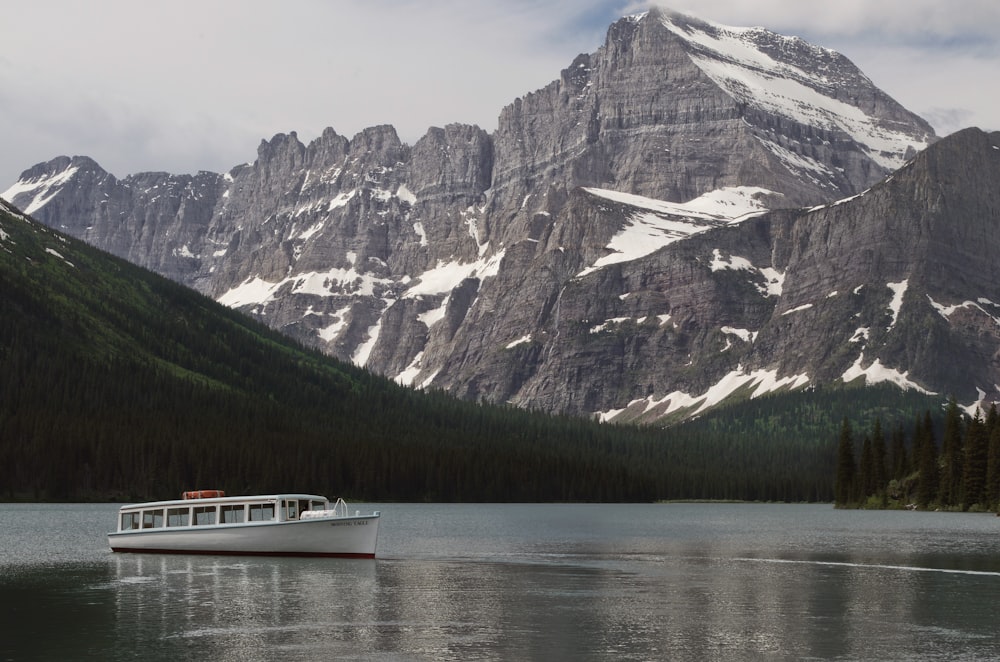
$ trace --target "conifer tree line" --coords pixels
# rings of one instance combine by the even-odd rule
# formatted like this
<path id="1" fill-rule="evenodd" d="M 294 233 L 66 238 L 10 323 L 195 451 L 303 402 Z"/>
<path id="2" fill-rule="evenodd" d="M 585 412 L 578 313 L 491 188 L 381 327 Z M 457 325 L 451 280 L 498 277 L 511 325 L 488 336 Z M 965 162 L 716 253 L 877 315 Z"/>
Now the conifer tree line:
<path id="1" fill-rule="evenodd" d="M 895 415 L 928 405 L 916 395 L 885 388 L 816 390 L 757 398 L 670 428 L 602 425 L 578 418 L 461 401 L 442 393 L 416 391 L 300 346 L 278 333 L 193 291 L 0 209 L 0 478 L 0 500 L 136 500 L 171 498 L 188 489 L 222 489 L 234 494 L 300 491 L 372 501 L 647 501 L 689 499 L 812 502 L 833 502 L 838 411 L 851 412 L 855 422 L 874 412 Z"/>
<path id="2" fill-rule="evenodd" d="M 831 501 L 832 448 L 801 441 L 704 434 L 683 428 L 667 430 L 601 425 L 582 419 L 460 401 L 442 393 L 419 393 L 353 368 L 341 384 L 302 367 L 284 373 L 272 383 L 261 379 L 256 393 L 178 378 L 171 371 L 117 361 L 95 365 L 59 351 L 32 352 L 32 339 L 23 338 L 0 358 L 0 500 L 61 501 L 131 501 L 177 497 L 184 489 L 219 488 L 233 494 L 303 491 L 370 501 L 499 502 L 643 502 L 684 499 L 817 502 Z"/>
<path id="3" fill-rule="evenodd" d="M 903 423 L 898 423 L 890 431 L 884 431 L 880 419 L 876 418 L 870 429 L 859 440 L 846 419 L 842 424 L 837 447 L 837 468 L 834 490 L 837 507 L 885 508 L 906 508 L 975 511 L 996 511 L 1000 505 L 1000 416 L 994 403 L 984 419 L 978 409 L 973 416 L 965 415 L 952 397 L 947 405 L 940 425 L 935 425 L 929 410 L 915 419 L 908 433 Z"/>

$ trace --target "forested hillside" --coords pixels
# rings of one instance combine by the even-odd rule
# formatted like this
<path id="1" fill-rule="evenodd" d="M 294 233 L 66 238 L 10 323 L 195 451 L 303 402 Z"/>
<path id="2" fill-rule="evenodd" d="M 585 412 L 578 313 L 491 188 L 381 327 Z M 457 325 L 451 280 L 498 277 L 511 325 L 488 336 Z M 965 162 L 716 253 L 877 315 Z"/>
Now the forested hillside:
<path id="1" fill-rule="evenodd" d="M 971 416 L 964 414 L 953 398 L 944 411 L 943 425 L 935 426 L 928 412 L 908 426 L 901 423 L 886 429 L 877 417 L 867 430 L 854 432 L 849 422 L 843 422 L 839 438 L 835 496 L 836 505 L 842 507 L 887 508 L 911 508 L 974 511 L 996 511 L 1000 505 L 1000 416 L 994 404 L 985 415 L 980 410 Z"/>
<path id="2" fill-rule="evenodd" d="M 845 414 L 860 422 L 881 411 L 912 409 L 913 403 L 893 389 L 818 391 L 754 400 L 668 431 L 601 425 L 577 418 L 544 415 L 510 407 L 477 405 L 441 394 L 415 391 L 296 345 L 288 339 L 192 291 L 41 226 L 5 206 L 0 209 L 0 499 L 113 500 L 174 497 L 184 489 L 221 488 L 235 494 L 295 490 L 381 501 L 649 501 L 674 498 L 832 501 L 837 427 Z"/>

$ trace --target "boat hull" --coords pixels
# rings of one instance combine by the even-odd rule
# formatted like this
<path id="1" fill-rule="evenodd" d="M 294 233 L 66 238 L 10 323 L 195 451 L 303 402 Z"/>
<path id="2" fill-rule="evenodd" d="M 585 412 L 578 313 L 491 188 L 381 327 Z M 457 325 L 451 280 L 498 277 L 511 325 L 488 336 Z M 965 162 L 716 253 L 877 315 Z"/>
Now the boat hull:
<path id="1" fill-rule="evenodd" d="M 108 545 L 116 552 L 233 555 L 296 556 L 321 557 L 374 558 L 377 541 L 379 515 L 367 516 L 306 519 L 293 521 L 182 527 L 108 533 Z"/>

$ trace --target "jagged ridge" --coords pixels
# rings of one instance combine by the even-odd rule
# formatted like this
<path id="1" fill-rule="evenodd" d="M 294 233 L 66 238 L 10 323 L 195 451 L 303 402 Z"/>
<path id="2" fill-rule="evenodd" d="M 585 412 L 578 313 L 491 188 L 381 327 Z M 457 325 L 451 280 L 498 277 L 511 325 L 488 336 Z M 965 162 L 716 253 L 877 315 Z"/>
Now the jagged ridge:
<path id="1" fill-rule="evenodd" d="M 700 394 L 724 377 L 743 379 L 750 368 L 718 350 L 759 334 L 786 296 L 778 294 L 784 268 L 773 244 L 774 220 L 747 219 L 746 212 L 768 206 L 816 205 L 859 193 L 888 175 L 890 166 L 934 140 L 931 128 L 876 89 L 846 58 L 765 31 L 724 28 L 672 13 L 656 11 L 615 22 L 600 50 L 577 57 L 555 82 L 503 108 L 495 134 L 459 124 L 431 130 L 410 148 L 387 125 L 366 130 L 349 140 L 329 129 L 306 147 L 292 133 L 261 142 L 256 161 L 221 175 L 206 173 L 188 177 L 149 172 L 117 180 L 85 157 L 61 158 L 27 171 L 6 196 L 48 223 L 243 309 L 303 341 L 416 386 L 435 386 L 469 397 L 579 413 L 610 412 L 637 400 L 662 403 L 670 393 Z M 743 192 L 742 201 L 707 224 L 694 208 L 665 213 L 662 206 L 725 190 Z M 761 359 L 758 367 L 776 384 L 801 385 L 805 375 L 791 358 L 770 364 Z M 796 89 L 787 104 L 771 92 L 733 83 L 749 75 Z M 641 259 L 625 245 L 645 232 L 648 251 Z M 743 217 L 742 229 L 705 230 Z M 697 266 L 726 264 L 707 278 Z M 704 242 L 731 236 L 706 252 Z M 695 260 L 673 264 L 678 254 Z"/>

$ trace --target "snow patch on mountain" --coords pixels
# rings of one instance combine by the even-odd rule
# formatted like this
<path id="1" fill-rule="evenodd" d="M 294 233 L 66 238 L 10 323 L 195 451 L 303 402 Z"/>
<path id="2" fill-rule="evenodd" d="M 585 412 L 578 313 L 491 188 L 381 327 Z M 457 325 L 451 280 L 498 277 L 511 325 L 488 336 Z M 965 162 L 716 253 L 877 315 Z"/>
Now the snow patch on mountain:
<path id="1" fill-rule="evenodd" d="M 60 259 L 68 265 L 75 268 L 75 265 L 67 259 L 61 254 L 57 251 L 51 248 L 46 248 L 45 252 L 56 257 Z"/>
<path id="2" fill-rule="evenodd" d="M 732 335 L 737 337 L 745 343 L 752 343 L 756 338 L 759 332 L 751 331 L 745 329 L 735 328 L 727 326 L 720 327 L 721 332 L 727 335 Z"/>
<path id="3" fill-rule="evenodd" d="M 813 307 L 813 303 L 806 303 L 790 309 L 786 310 L 781 313 L 783 316 L 810 309 Z"/>
<path id="4" fill-rule="evenodd" d="M 908 286 L 908 279 L 902 281 L 897 283 L 887 283 L 887 287 L 893 292 L 893 296 L 888 307 L 892 314 L 892 318 L 887 330 L 891 330 L 895 325 L 897 321 L 899 312 L 901 308 L 903 299 Z"/>
<path id="5" fill-rule="evenodd" d="M 758 274 L 764 278 L 764 284 L 753 281 L 754 285 L 764 297 L 778 297 L 782 294 L 785 275 L 771 267 L 757 268 L 748 259 L 734 255 L 724 255 L 720 249 L 713 249 L 712 259 L 709 266 L 712 272 L 724 270 L 742 270 Z"/>
<path id="6" fill-rule="evenodd" d="M 472 205 L 460 213 L 462 217 L 465 221 L 469 236 L 473 238 L 478 248 L 478 255 L 481 257 L 487 253 L 489 246 L 489 241 L 482 241 L 479 225 L 479 216 L 480 210 Z"/>
<path id="7" fill-rule="evenodd" d="M 289 237 L 290 240 L 296 240 L 304 242 L 307 241 L 322 230 L 325 224 L 327 219 L 315 223 L 305 230 L 300 233 L 296 230 L 293 230 Z"/>
<path id="8" fill-rule="evenodd" d="M 783 292 L 783 286 L 785 274 L 771 267 L 758 268 L 759 273 L 764 276 L 765 282 L 763 286 L 758 288 L 764 296 L 771 297 L 780 297 Z"/>
<path id="9" fill-rule="evenodd" d="M 416 379 L 424 369 L 423 364 L 424 351 L 419 351 L 409 365 L 394 378 L 398 383 L 404 386 L 409 386 L 421 390 L 430 386 L 440 370 L 435 370 L 424 378 L 420 383 L 415 383 Z"/>
<path id="10" fill-rule="evenodd" d="M 980 388 L 976 387 L 977 399 L 968 405 L 959 404 L 959 409 L 965 412 L 970 418 L 977 417 L 983 418 L 985 414 L 989 409 L 989 406 L 995 402 L 992 398 L 987 401 L 987 393 Z M 994 389 L 1000 392 L 1000 386 L 994 385 Z"/>
<path id="11" fill-rule="evenodd" d="M 396 196 L 399 200 L 412 206 L 416 204 L 417 200 L 417 196 L 407 188 L 405 184 L 400 184 L 396 192 Z"/>
<path id="12" fill-rule="evenodd" d="M 517 339 L 512 341 L 505 346 L 505 349 L 512 349 L 517 346 L 522 344 L 526 344 L 532 342 L 532 335 L 528 334 L 521 337 Z"/>
<path id="13" fill-rule="evenodd" d="M 413 223 L 413 229 L 419 238 L 419 244 L 421 247 L 425 247 L 429 246 L 426 231 L 422 223 L 418 221 Z"/>
<path id="14" fill-rule="evenodd" d="M 813 212 L 824 209 L 836 207 L 845 204 L 862 197 L 869 193 L 871 189 L 866 189 L 866 190 L 858 194 L 844 198 L 842 198 L 830 203 L 815 206 L 808 209 L 809 212 Z M 890 177 L 885 180 L 886 182 L 891 181 L 892 177 Z"/>
<path id="15" fill-rule="evenodd" d="M 908 378 L 908 371 L 902 373 L 895 369 L 882 365 L 881 360 L 877 358 L 867 367 L 863 367 L 864 359 L 863 351 L 854 363 L 842 376 L 843 382 L 848 383 L 860 377 L 864 378 L 867 385 L 871 385 L 883 382 L 890 382 L 905 390 L 910 389 L 916 390 L 922 393 L 933 395 L 934 393 L 925 389 Z"/>
<path id="16" fill-rule="evenodd" d="M 478 277 L 480 280 L 494 276 L 499 272 L 499 266 L 506 252 L 502 250 L 492 256 L 472 262 L 464 263 L 458 261 L 448 262 L 441 261 L 435 267 L 415 277 L 416 283 L 403 294 L 403 298 L 411 298 L 423 295 L 430 295 L 443 294 L 450 292 L 461 284 L 467 278 Z"/>
<path id="17" fill-rule="evenodd" d="M 61 172 L 47 176 L 43 176 L 30 180 L 20 180 L 7 189 L 0 197 L 9 202 L 13 201 L 15 197 L 24 194 L 30 194 L 34 197 L 27 205 L 21 204 L 23 212 L 29 215 L 40 209 L 57 195 L 61 187 L 65 184 L 78 172 L 79 168 L 71 165 Z"/>
<path id="18" fill-rule="evenodd" d="M 936 302 L 928 294 L 927 297 L 932 307 L 943 317 L 950 320 L 950 316 L 956 312 L 959 308 L 973 308 L 978 310 L 989 317 L 1000 326 L 1000 316 L 993 314 L 986 310 L 983 306 L 986 305 L 996 308 L 1000 308 L 998 305 L 986 298 L 981 298 L 976 301 L 967 301 L 957 304 L 949 306 L 945 306 Z"/>
<path id="19" fill-rule="evenodd" d="M 780 160 L 790 170 L 816 184 L 820 184 L 834 175 L 830 168 L 819 161 L 804 155 L 796 153 L 772 141 L 759 139 L 760 143 Z"/>
<path id="20" fill-rule="evenodd" d="M 368 361 L 380 334 L 382 325 L 382 317 L 372 326 L 368 328 L 365 341 L 361 343 L 352 355 L 351 360 L 355 365 L 362 367 L 366 365 Z"/>
<path id="21" fill-rule="evenodd" d="M 630 402 L 626 408 L 595 413 L 596 418 L 603 422 L 613 421 L 619 417 L 623 420 L 633 420 L 641 418 L 647 414 L 652 414 L 658 419 L 681 410 L 691 409 L 687 416 L 697 415 L 722 402 L 742 389 L 752 389 L 749 395 L 751 399 L 782 389 L 794 390 L 809 383 L 809 375 L 803 374 L 779 378 L 776 370 L 759 370 L 747 372 L 741 366 L 736 370 L 730 372 L 703 394 L 693 395 L 678 390 L 662 397 L 651 396 Z"/>
<path id="22" fill-rule="evenodd" d="M 263 305 L 273 300 L 278 292 L 291 285 L 287 294 L 311 294 L 321 296 L 333 296 L 347 293 L 362 296 L 374 296 L 377 286 L 390 286 L 393 281 L 374 277 L 368 274 L 359 273 L 354 269 L 339 269 L 335 268 L 325 272 L 309 272 L 290 276 L 276 282 L 267 281 L 257 276 L 250 277 L 242 283 L 219 296 L 216 300 L 223 305 L 235 308 L 250 305 Z"/>
<path id="23" fill-rule="evenodd" d="M 686 203 L 674 203 L 606 189 L 588 188 L 582 189 L 594 196 L 630 206 L 635 209 L 625 227 L 612 238 L 605 248 L 610 252 L 576 275 L 581 277 L 608 265 L 631 261 L 648 255 L 676 241 L 726 224 L 737 223 L 767 211 L 759 197 L 773 192 L 759 187 L 726 187 L 705 194 Z"/>
<path id="24" fill-rule="evenodd" d="M 348 320 L 347 316 L 351 309 L 349 305 L 331 314 L 336 321 L 326 327 L 322 328 L 317 331 L 317 335 L 326 342 L 333 342 L 347 326 Z"/>
<path id="25" fill-rule="evenodd" d="M 424 355 L 424 351 L 419 351 L 415 356 L 409 366 L 402 371 L 395 379 L 400 385 L 407 386 L 411 386 L 413 382 L 419 374 L 421 370 L 421 362 Z"/>
<path id="26" fill-rule="evenodd" d="M 757 332 L 752 332 L 746 329 L 740 329 L 728 326 L 724 326 L 719 329 L 725 336 L 725 345 L 719 352 L 725 352 L 732 348 L 733 342 L 729 336 L 735 336 L 745 343 L 752 343 L 757 336 Z"/>
<path id="27" fill-rule="evenodd" d="M 708 221 L 739 222 L 752 215 L 757 215 L 766 211 L 766 207 L 761 201 L 761 196 L 774 195 L 773 191 L 759 187 L 739 186 L 741 187 L 725 187 L 711 191 L 685 203 L 676 203 L 601 188 L 583 188 L 590 194 L 634 207 L 638 209 L 670 216 L 695 218 Z"/>
<path id="28" fill-rule="evenodd" d="M 619 326 L 627 322 L 631 322 L 637 325 L 643 324 L 649 317 L 644 316 L 638 318 L 622 317 L 610 318 L 599 324 L 590 328 L 588 333 L 595 334 L 612 330 L 614 326 Z"/>
<path id="29" fill-rule="evenodd" d="M 711 271 L 715 272 L 723 270 L 739 270 L 756 271 L 756 269 L 748 259 L 737 256 L 729 255 L 724 255 L 720 249 L 713 249 L 713 257 L 710 266 Z"/>
<path id="30" fill-rule="evenodd" d="M 342 192 L 330 200 L 327 211 L 333 211 L 338 208 L 345 207 L 353 197 L 357 194 L 357 190 L 355 189 L 348 192 Z"/>

